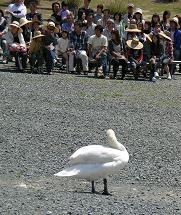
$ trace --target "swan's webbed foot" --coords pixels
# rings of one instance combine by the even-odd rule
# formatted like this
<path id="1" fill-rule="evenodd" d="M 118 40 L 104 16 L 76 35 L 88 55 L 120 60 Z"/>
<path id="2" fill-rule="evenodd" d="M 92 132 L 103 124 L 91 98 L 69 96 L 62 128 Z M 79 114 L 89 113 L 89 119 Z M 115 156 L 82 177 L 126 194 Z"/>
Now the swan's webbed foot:
<path id="1" fill-rule="evenodd" d="M 104 189 L 102 193 L 102 195 L 112 195 L 108 192 L 107 183 L 107 179 L 105 177 L 103 180 L 104 185 Z"/>

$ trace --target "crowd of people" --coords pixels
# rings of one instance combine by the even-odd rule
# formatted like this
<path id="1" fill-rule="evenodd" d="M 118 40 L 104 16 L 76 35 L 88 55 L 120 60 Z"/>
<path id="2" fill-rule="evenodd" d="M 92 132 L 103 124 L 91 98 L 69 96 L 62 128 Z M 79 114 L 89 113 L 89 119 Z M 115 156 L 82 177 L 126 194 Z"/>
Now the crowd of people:
<path id="1" fill-rule="evenodd" d="M 90 8 L 90 4 L 91 0 L 84 0 L 81 8 L 70 8 L 65 1 L 52 3 L 52 15 L 46 20 L 39 10 L 35 2 L 30 2 L 27 8 L 22 0 L 14 0 L 4 11 L 0 9 L 0 44 L 2 51 L 2 63 L 6 64 L 10 61 L 14 60 L 18 71 L 24 71 L 29 63 L 30 67 L 32 73 L 43 72 L 43 65 L 45 66 L 47 74 L 52 74 L 56 64 L 61 64 L 61 69 L 65 69 L 67 73 L 78 73 L 81 71 L 85 76 L 93 68 L 95 68 L 95 76 L 101 78 L 124 79 L 128 70 L 131 70 L 135 79 L 139 78 L 140 73 L 146 77 L 148 68 L 150 72 L 149 77 L 150 81 L 156 81 L 159 76 L 160 66 L 162 69 L 163 73 L 167 74 L 167 78 L 171 80 L 173 75 L 177 68 L 173 61 L 181 61 L 181 17 L 177 15 L 173 15 L 168 11 L 164 11 L 162 18 L 156 13 L 152 15 L 151 21 L 145 20 L 142 9 L 136 7 L 130 3 L 127 6 L 127 13 L 123 14 L 119 13 L 111 14 L 109 9 L 105 8 L 102 4 L 98 4 L 96 10 Z M 113 74 L 111 77 L 109 73 L 111 65 L 113 70 Z"/>

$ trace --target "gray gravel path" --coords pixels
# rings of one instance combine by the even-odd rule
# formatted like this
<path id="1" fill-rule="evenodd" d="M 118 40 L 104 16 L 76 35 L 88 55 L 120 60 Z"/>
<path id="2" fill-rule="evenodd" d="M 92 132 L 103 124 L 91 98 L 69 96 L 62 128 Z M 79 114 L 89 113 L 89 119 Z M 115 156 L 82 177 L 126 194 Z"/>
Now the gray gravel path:
<path id="1" fill-rule="evenodd" d="M 59 74 L 57 73 L 51 76 L 15 73 L 0 71 L 0 124 L 1 128 L 0 132 L 0 215 L 44 215 L 48 214 L 59 215 L 69 214 L 74 215 L 132 215 L 149 215 L 153 214 L 164 215 L 181 215 L 181 92 L 181 75 L 176 75 L 175 80 L 169 81 L 164 79 L 154 83 L 143 81 L 126 80 L 122 81 L 108 80 L 101 80 L 71 75 Z M 106 144 L 106 135 L 104 131 L 112 127 L 120 141 L 126 146 L 130 154 L 129 166 L 119 173 L 108 178 L 108 187 L 113 196 L 94 195 L 90 193 L 90 185 L 87 181 L 55 177 L 52 175 L 65 167 L 68 157 L 79 147 L 90 144 Z M 103 183 L 99 180 L 96 184 L 97 190 L 101 192 Z"/>

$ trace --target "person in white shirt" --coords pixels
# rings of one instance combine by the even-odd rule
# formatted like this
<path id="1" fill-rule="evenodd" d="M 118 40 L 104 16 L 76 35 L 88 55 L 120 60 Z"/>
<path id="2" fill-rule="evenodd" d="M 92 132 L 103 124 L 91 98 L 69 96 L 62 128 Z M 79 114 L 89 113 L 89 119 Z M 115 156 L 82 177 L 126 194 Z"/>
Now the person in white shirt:
<path id="1" fill-rule="evenodd" d="M 97 77 L 101 77 L 108 78 L 108 74 L 107 57 L 107 53 L 108 41 L 106 36 L 102 35 L 103 31 L 103 27 L 101 25 L 97 25 L 95 28 L 95 34 L 89 38 L 88 42 L 88 46 L 89 60 L 91 63 L 94 59 L 96 62 L 96 71 L 95 76 Z"/>
<path id="2" fill-rule="evenodd" d="M 5 12 L 7 15 L 11 15 L 10 16 L 9 24 L 14 21 L 19 21 L 19 19 L 24 18 L 26 18 L 27 10 L 26 6 L 24 5 L 24 1 L 22 0 L 14 0 L 14 3 L 10 4 Z"/>
<path id="3" fill-rule="evenodd" d="M 62 37 L 58 39 L 58 44 L 56 46 L 56 52 L 58 62 L 61 59 L 59 58 L 60 56 L 64 58 L 62 59 L 65 60 L 66 65 L 66 69 L 67 73 L 69 71 L 68 66 L 68 55 L 67 53 L 69 45 L 69 35 L 68 31 L 64 31 L 66 30 L 62 31 Z M 63 67 L 62 68 L 63 70 Z"/>

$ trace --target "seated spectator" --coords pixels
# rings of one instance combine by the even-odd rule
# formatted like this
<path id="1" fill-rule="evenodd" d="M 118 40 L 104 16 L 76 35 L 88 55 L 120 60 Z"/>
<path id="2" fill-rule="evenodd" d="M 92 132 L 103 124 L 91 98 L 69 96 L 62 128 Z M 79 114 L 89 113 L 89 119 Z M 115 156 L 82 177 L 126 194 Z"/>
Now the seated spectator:
<path id="1" fill-rule="evenodd" d="M 137 20 L 136 21 L 136 23 L 137 25 L 141 23 L 142 24 L 146 23 L 145 22 L 142 15 L 142 9 L 138 8 L 136 8 L 136 10 L 133 16 L 133 19 Z"/>
<path id="2" fill-rule="evenodd" d="M 87 20 L 87 24 L 85 29 L 87 33 L 88 37 L 92 36 L 93 34 L 94 36 L 96 24 L 93 22 L 93 14 L 89 14 L 86 18 Z"/>
<path id="3" fill-rule="evenodd" d="M 63 23 L 62 22 L 61 29 L 62 31 L 66 31 L 70 33 L 74 30 L 74 16 L 72 12 L 70 12 L 70 13 L 67 17 L 67 22 Z"/>
<path id="4" fill-rule="evenodd" d="M 175 17 L 170 20 L 170 26 L 171 38 L 173 43 L 174 49 L 174 60 L 180 61 L 181 59 L 181 30 L 179 30 L 179 24 L 178 19 L 179 18 Z M 173 69 L 173 74 L 176 70 L 176 64 Z M 181 66 L 179 70 L 181 71 Z"/>
<path id="5" fill-rule="evenodd" d="M 171 36 L 170 32 L 166 31 L 165 32 L 161 32 L 159 35 L 163 41 L 164 50 L 163 54 L 164 55 L 160 57 L 162 58 L 163 69 L 167 74 L 167 79 L 170 80 L 172 79 L 170 71 L 172 65 L 171 65 L 173 61 L 173 46 L 170 35 Z"/>
<path id="6" fill-rule="evenodd" d="M 9 29 L 5 36 L 7 44 L 8 51 L 10 55 L 15 57 L 15 63 L 19 71 L 23 71 L 26 67 L 27 57 L 26 44 L 22 33 L 22 29 L 20 27 L 19 22 L 15 21 L 14 21 L 9 25 Z"/>
<path id="7" fill-rule="evenodd" d="M 146 61 L 144 62 L 149 63 L 150 60 L 152 56 L 151 48 L 152 40 L 151 35 L 147 34 L 144 33 L 144 35 L 146 39 L 144 43 L 143 44 L 143 61 Z"/>
<path id="8" fill-rule="evenodd" d="M 145 21 L 144 25 L 143 26 L 143 32 L 146 34 L 150 34 L 151 30 L 151 22 L 149 21 Z"/>
<path id="9" fill-rule="evenodd" d="M 68 63 L 68 53 L 67 53 L 69 45 L 69 33 L 66 31 L 62 31 L 61 34 L 62 32 L 62 37 L 58 39 L 58 43 L 56 47 L 56 54 L 58 61 L 60 56 L 64 58 L 62 59 L 65 60 L 66 66 L 66 71 L 69 72 Z"/>
<path id="10" fill-rule="evenodd" d="M 103 31 L 103 27 L 101 25 L 97 25 L 95 28 L 95 35 L 91 36 L 88 41 L 88 45 L 89 57 L 90 62 L 94 61 L 95 59 L 98 71 L 95 73 L 96 77 L 102 77 L 109 78 L 108 74 L 107 61 L 107 53 L 108 41 L 106 36 L 102 35 Z"/>
<path id="11" fill-rule="evenodd" d="M 141 32 L 137 27 L 137 25 L 135 24 L 130 24 L 128 28 L 125 29 L 125 33 L 123 39 L 125 43 L 127 40 L 130 40 L 134 38 L 137 34 Z"/>
<path id="12" fill-rule="evenodd" d="M 120 24 L 122 17 L 122 15 L 120 13 L 116 12 L 113 17 L 114 21 L 115 29 L 119 31 L 118 32 L 120 31 Z"/>
<path id="13" fill-rule="evenodd" d="M 103 10 L 103 14 L 102 18 L 97 21 L 97 25 L 100 25 L 104 27 L 102 28 L 105 28 L 107 24 L 107 20 L 111 18 L 110 10 L 109 9 L 105 9 Z"/>
<path id="14" fill-rule="evenodd" d="M 0 10 L 0 48 L 2 48 L 2 50 L 3 58 L 2 63 L 6 64 L 7 62 L 7 58 L 5 57 L 6 47 L 6 41 L 4 37 L 5 31 L 7 24 L 7 22 L 5 18 L 4 19 L 4 14 L 2 10 Z"/>
<path id="15" fill-rule="evenodd" d="M 28 20 L 25 18 L 21 18 L 19 22 L 20 24 L 20 26 L 23 31 L 22 33 L 27 46 L 28 46 L 32 38 L 32 34 L 31 30 L 32 32 L 31 27 L 32 21 Z"/>
<path id="16" fill-rule="evenodd" d="M 160 24 L 160 16 L 156 13 L 155 12 L 152 16 L 151 23 L 151 31 L 154 31 L 154 29 L 156 26 L 156 25 Z"/>
<path id="17" fill-rule="evenodd" d="M 125 52 L 122 42 L 121 42 L 118 30 L 113 30 L 112 33 L 112 38 L 109 42 L 108 48 L 110 56 L 109 55 L 110 62 L 113 66 L 113 79 L 117 78 L 117 74 L 120 64 L 122 67 L 122 72 L 121 79 L 123 80 L 125 76 L 127 69 L 127 60 L 124 54 Z"/>
<path id="18" fill-rule="evenodd" d="M 35 31 L 34 33 L 34 37 L 33 37 L 31 42 L 30 44 L 29 51 L 29 55 L 30 69 L 32 73 L 37 73 L 42 72 L 42 66 L 44 62 L 43 53 L 43 42 L 42 37 L 44 37 L 45 36 L 41 34 L 41 31 Z"/>
<path id="19" fill-rule="evenodd" d="M 141 31 L 137 33 L 137 37 L 138 37 L 140 42 L 144 43 L 146 40 L 145 34 L 143 32 L 143 24 L 140 22 L 138 25 L 138 29 Z"/>
<path id="20" fill-rule="evenodd" d="M 139 75 L 139 71 L 141 67 L 145 67 L 146 65 L 144 61 L 143 60 L 143 45 L 139 40 L 137 37 L 132 38 L 134 39 L 129 40 L 126 42 L 128 49 L 128 59 L 130 63 L 130 67 L 133 73 L 135 80 L 137 80 Z M 144 71 L 146 71 L 145 69 Z"/>
<path id="21" fill-rule="evenodd" d="M 134 5 L 131 3 L 129 3 L 127 7 L 127 12 L 123 17 L 124 22 L 126 27 L 131 23 L 129 22 L 133 19 L 134 11 Z"/>
<path id="22" fill-rule="evenodd" d="M 14 3 L 10 4 L 5 12 L 6 14 L 10 15 L 10 19 L 9 21 L 10 23 L 14 21 L 19 21 L 20 18 L 24 18 L 26 17 L 27 9 L 25 5 L 24 4 L 24 0 L 14 0 Z"/>
<path id="23" fill-rule="evenodd" d="M 62 8 L 62 9 L 59 14 L 61 17 L 61 21 L 62 23 L 67 21 L 67 18 L 70 13 L 70 11 L 68 9 L 68 4 L 64 1 L 63 0 L 61 4 Z"/>
<path id="24" fill-rule="evenodd" d="M 162 61 L 161 56 L 163 56 L 164 50 L 163 46 L 160 40 L 160 36 L 157 34 L 153 34 L 152 37 L 151 52 L 151 56 L 152 56 L 150 60 L 151 70 L 150 77 L 150 81 L 157 81 L 155 80 L 159 77 L 158 70 L 157 72 L 158 67 L 162 64 Z"/>
<path id="25" fill-rule="evenodd" d="M 27 21 L 28 20 L 37 20 L 41 22 L 42 24 L 43 21 L 42 14 L 38 11 L 37 6 L 38 5 L 34 2 L 30 2 L 29 5 L 30 12 L 26 14 Z"/>
<path id="26" fill-rule="evenodd" d="M 61 20 L 62 22 L 61 17 L 60 13 L 61 9 L 60 3 L 56 2 L 52 3 L 52 9 L 53 13 L 50 18 L 50 19 L 56 23 L 59 23 L 57 24 L 61 25 Z"/>
<path id="27" fill-rule="evenodd" d="M 103 10 L 104 6 L 102 4 L 98 4 L 97 7 L 96 14 L 94 16 L 94 23 L 97 24 L 98 20 L 101 19 L 102 19 L 103 14 Z"/>
<path id="28" fill-rule="evenodd" d="M 56 54 L 55 47 L 57 44 L 58 37 L 57 34 L 59 31 L 58 27 L 57 29 L 54 22 L 50 21 L 49 23 L 48 21 L 44 34 L 45 36 L 43 38 L 43 52 L 44 58 L 46 65 L 46 71 L 48 75 L 51 75 L 53 72 L 54 65 L 56 60 Z"/>
<path id="29" fill-rule="evenodd" d="M 83 13 L 85 13 L 85 17 L 89 14 L 94 14 L 94 10 L 89 7 L 91 0 L 85 0 L 83 1 L 84 3 L 83 7 L 79 8 L 78 13 L 78 20 L 81 20 L 82 18 Z"/>
<path id="30" fill-rule="evenodd" d="M 162 32 L 163 31 L 169 30 L 170 26 L 169 20 L 171 15 L 171 12 L 169 11 L 164 11 L 163 14 L 163 18 L 160 23 L 161 25 Z"/>
<path id="31" fill-rule="evenodd" d="M 73 61 L 77 59 L 81 59 L 84 73 L 86 76 L 88 72 L 88 62 L 87 49 L 87 45 L 88 37 L 86 32 L 82 30 L 82 24 L 80 21 L 76 21 L 78 22 L 75 22 L 75 28 L 73 32 L 71 32 L 70 37 L 70 41 L 69 64 L 69 71 L 72 73 L 76 72 L 75 71 L 74 64 L 76 63 Z"/>
<path id="32" fill-rule="evenodd" d="M 107 22 L 105 29 L 103 31 L 103 35 L 106 36 L 108 41 L 112 39 L 112 33 L 111 33 L 115 26 L 114 21 L 113 19 L 108 19 Z"/>

